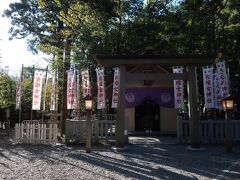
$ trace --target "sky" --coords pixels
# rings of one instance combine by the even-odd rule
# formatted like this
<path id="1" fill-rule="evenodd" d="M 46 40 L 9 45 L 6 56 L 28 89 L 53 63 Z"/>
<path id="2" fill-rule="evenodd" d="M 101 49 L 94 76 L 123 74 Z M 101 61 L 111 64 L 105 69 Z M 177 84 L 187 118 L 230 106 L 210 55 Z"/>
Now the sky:
<path id="1" fill-rule="evenodd" d="M 0 0 L 0 52 L 0 56 L 3 58 L 0 58 L 0 67 L 5 70 L 6 70 L 13 75 L 17 75 L 20 71 L 23 63 L 24 67 L 30 66 L 37 65 L 42 68 L 46 68 L 47 64 L 46 60 L 45 60 L 47 56 L 43 54 L 37 55 L 33 55 L 29 50 L 28 52 L 26 40 L 22 39 L 17 39 L 9 40 L 10 34 L 8 34 L 9 29 L 11 26 L 10 19 L 2 16 L 4 10 L 7 9 L 10 3 L 17 2 L 17 0 Z"/>

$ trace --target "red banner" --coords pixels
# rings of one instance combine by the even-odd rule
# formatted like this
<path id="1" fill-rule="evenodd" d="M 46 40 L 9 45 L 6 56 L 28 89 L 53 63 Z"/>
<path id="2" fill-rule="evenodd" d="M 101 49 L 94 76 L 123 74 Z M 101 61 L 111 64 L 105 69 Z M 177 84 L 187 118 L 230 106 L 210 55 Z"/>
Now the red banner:
<path id="1" fill-rule="evenodd" d="M 16 89 L 16 109 L 20 109 L 21 95 L 21 79 L 17 82 Z"/>
<path id="2" fill-rule="evenodd" d="M 67 109 L 73 109 L 74 105 L 75 95 L 75 76 L 74 71 L 70 70 L 67 73 Z"/>
<path id="3" fill-rule="evenodd" d="M 85 96 L 89 95 L 91 96 L 90 84 L 89 79 L 89 72 L 90 71 L 86 70 L 81 72 L 82 80 L 83 95 L 83 97 L 87 97 Z"/>
<path id="4" fill-rule="evenodd" d="M 44 73 L 44 72 L 40 70 L 36 70 L 34 74 L 33 92 L 32 105 L 32 110 L 40 110 L 41 102 L 42 86 L 43 79 Z"/>

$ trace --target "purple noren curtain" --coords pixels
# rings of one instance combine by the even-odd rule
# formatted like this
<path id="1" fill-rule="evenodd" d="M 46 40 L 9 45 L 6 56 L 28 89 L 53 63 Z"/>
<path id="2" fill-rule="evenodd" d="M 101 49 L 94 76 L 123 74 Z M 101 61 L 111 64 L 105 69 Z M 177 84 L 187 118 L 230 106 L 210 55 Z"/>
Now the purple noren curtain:
<path id="1" fill-rule="evenodd" d="M 127 88 L 125 92 L 125 100 L 126 106 L 127 108 L 134 107 L 140 104 L 146 100 L 150 100 L 159 105 L 165 107 L 170 107 L 170 108 L 174 107 L 174 97 L 173 88 L 155 87 L 147 87 L 143 88 Z"/>

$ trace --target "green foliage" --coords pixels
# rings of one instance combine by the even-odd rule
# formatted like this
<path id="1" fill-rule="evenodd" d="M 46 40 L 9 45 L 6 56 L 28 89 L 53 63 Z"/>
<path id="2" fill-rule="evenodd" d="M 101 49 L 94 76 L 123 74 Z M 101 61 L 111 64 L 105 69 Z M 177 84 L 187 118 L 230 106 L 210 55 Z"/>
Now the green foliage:
<path id="1" fill-rule="evenodd" d="M 23 78 L 22 85 L 22 90 L 21 94 L 22 92 L 21 101 L 21 106 L 22 112 L 26 112 L 30 110 L 31 109 L 32 101 L 32 91 L 33 87 L 32 78 Z"/>
<path id="2" fill-rule="evenodd" d="M 15 104 L 15 79 L 4 72 L 0 71 L 0 108 L 7 108 L 14 104 Z"/>
<path id="3" fill-rule="evenodd" d="M 226 60 L 230 68 L 230 74 L 232 89 L 232 93 L 238 94 L 238 85 L 240 82 L 240 30 L 240 3 L 236 0 L 228 0 L 224 1 L 220 0 L 209 1 L 205 0 L 175 0 L 165 1 L 149 0 L 145 1 L 141 0 L 94 0 L 90 1 L 86 0 L 54 0 L 50 1 L 46 0 L 21 0 L 20 2 L 11 4 L 9 9 L 4 12 L 5 16 L 11 18 L 13 27 L 9 30 L 13 38 L 29 38 L 29 47 L 34 53 L 39 50 L 52 55 L 51 65 L 51 69 L 58 69 L 60 79 L 59 86 L 59 92 L 61 92 L 64 67 L 63 66 L 65 61 L 65 68 L 69 69 L 70 63 L 74 63 L 79 71 L 89 67 L 93 76 L 96 65 L 93 60 L 93 55 L 98 53 L 105 54 L 142 54 L 147 46 L 152 46 L 158 53 L 165 54 L 213 54 L 222 53 L 222 59 Z M 63 55 L 64 49 L 66 57 L 64 61 Z"/>

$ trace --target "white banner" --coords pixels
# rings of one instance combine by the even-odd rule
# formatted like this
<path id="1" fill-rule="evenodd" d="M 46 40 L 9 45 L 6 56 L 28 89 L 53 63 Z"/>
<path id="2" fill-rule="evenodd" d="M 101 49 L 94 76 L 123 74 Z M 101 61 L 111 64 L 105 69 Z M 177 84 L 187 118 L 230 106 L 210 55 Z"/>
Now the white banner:
<path id="1" fill-rule="evenodd" d="M 112 108 L 117 108 L 118 103 L 118 99 L 119 85 L 120 77 L 119 68 L 115 68 L 114 75 L 113 89 L 112 98 Z"/>
<path id="2" fill-rule="evenodd" d="M 106 107 L 105 98 L 105 89 L 104 74 L 104 68 L 97 68 L 96 71 L 97 77 L 98 93 L 98 99 L 97 108 L 100 109 L 104 109 Z"/>
<path id="3" fill-rule="evenodd" d="M 32 110 L 40 110 L 41 102 L 42 88 L 42 84 L 43 80 L 44 72 L 40 70 L 36 70 L 34 74 L 33 92 L 32 105 Z"/>
<path id="4" fill-rule="evenodd" d="M 78 109 L 79 107 L 79 102 L 80 104 L 79 99 L 79 73 L 77 72 L 75 72 L 75 77 L 76 81 L 75 79 L 75 84 L 74 99 L 74 109 Z"/>
<path id="5" fill-rule="evenodd" d="M 74 71 L 70 70 L 67 73 L 67 109 L 73 109 L 74 105 L 75 91 L 75 75 Z"/>
<path id="6" fill-rule="evenodd" d="M 214 107 L 217 109 L 221 109 L 222 105 L 221 107 L 221 101 L 220 103 L 221 99 L 221 94 L 220 85 L 218 77 L 219 77 L 217 74 L 217 72 L 215 72 L 214 77 L 214 96 L 215 102 Z"/>
<path id="7" fill-rule="evenodd" d="M 21 95 L 21 77 L 20 80 L 17 82 L 16 87 L 16 109 L 20 109 Z"/>
<path id="8" fill-rule="evenodd" d="M 87 95 L 89 95 L 91 96 L 91 92 L 89 78 L 89 72 L 90 71 L 86 70 L 81 72 L 82 80 L 83 95 L 84 99 Z"/>
<path id="9" fill-rule="evenodd" d="M 183 80 L 174 80 L 174 100 L 175 108 L 183 108 L 184 106 L 184 91 Z M 174 67 L 173 69 L 173 73 L 183 73 L 183 67 Z"/>
<path id="10" fill-rule="evenodd" d="M 79 105 L 79 76 L 78 72 L 74 70 L 74 104 L 72 109 L 76 109 L 74 110 L 78 109 Z"/>
<path id="11" fill-rule="evenodd" d="M 43 101 L 43 105 L 42 109 L 44 112 L 46 107 L 45 106 L 46 99 L 47 89 L 48 79 L 48 75 L 47 71 L 48 71 L 46 68 L 45 82 L 44 86 L 45 88 L 44 87 Z"/>
<path id="12" fill-rule="evenodd" d="M 205 107 L 208 108 L 214 108 L 214 102 L 213 85 L 213 67 L 209 67 L 211 68 L 203 68 L 203 81 L 204 93 Z"/>
<path id="13" fill-rule="evenodd" d="M 226 69 L 225 62 L 218 62 L 217 64 L 216 62 L 217 72 L 218 78 L 220 87 L 221 97 L 224 98 L 228 96 L 229 94 L 229 83 Z"/>
<path id="14" fill-rule="evenodd" d="M 55 71 L 53 76 L 52 79 L 51 91 L 50 106 L 50 111 L 55 111 L 56 109 L 55 104 L 56 106 L 56 94 L 57 80 L 57 72 Z"/>

